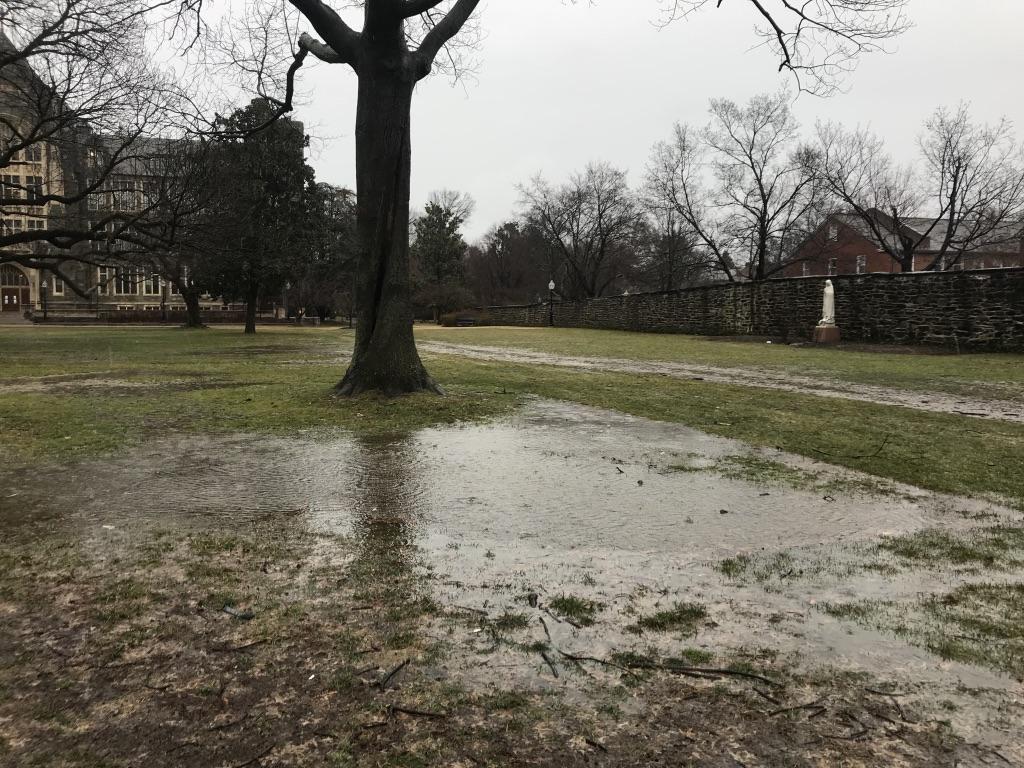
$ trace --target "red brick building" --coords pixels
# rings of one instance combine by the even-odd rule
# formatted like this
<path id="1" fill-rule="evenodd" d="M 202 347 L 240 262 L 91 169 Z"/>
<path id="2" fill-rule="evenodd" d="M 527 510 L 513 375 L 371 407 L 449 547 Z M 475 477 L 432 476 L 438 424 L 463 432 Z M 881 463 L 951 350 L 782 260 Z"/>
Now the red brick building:
<path id="1" fill-rule="evenodd" d="M 889 272 L 901 272 L 900 264 L 890 256 L 876 235 L 860 215 L 852 214 L 834 214 L 805 241 L 794 260 L 783 270 L 786 277 Z M 901 237 L 920 244 L 916 250 L 912 271 L 926 270 L 934 263 L 946 232 L 946 222 L 925 218 L 907 218 L 897 234 L 890 218 L 874 210 L 879 230 L 885 235 L 890 249 L 899 253 L 898 242 Z M 991 243 L 981 245 L 960 257 L 952 269 L 986 269 L 1024 266 L 1024 230 L 1018 228 L 1007 234 L 990 237 Z"/>

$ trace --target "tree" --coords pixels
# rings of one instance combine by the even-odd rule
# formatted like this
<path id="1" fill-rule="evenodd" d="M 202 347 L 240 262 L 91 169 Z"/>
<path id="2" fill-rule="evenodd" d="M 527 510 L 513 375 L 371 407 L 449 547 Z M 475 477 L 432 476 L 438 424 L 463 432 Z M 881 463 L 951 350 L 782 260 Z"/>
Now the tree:
<path id="1" fill-rule="evenodd" d="M 763 280 L 782 269 L 814 226 L 824 197 L 816 173 L 798 151 L 798 125 L 792 113 L 787 92 L 758 96 L 742 107 L 728 100 L 711 100 L 711 121 L 701 132 L 677 124 L 673 142 L 656 145 L 648 167 L 647 196 L 655 208 L 675 212 L 730 281 L 744 273 L 754 280 Z M 737 265 L 737 258 L 742 258 L 746 265 Z"/>
<path id="2" fill-rule="evenodd" d="M 408 243 L 410 174 L 411 168 L 410 111 L 415 84 L 429 74 L 440 54 L 473 17 L 480 0 L 363 0 L 351 4 L 363 8 L 363 28 L 357 33 L 324 0 L 289 0 L 320 37 L 302 34 L 288 70 L 284 98 L 277 106 L 282 115 L 291 109 L 295 75 L 308 54 L 328 63 L 349 65 L 359 78 L 356 124 L 357 212 L 360 246 L 357 285 L 358 324 L 352 362 L 337 389 L 347 395 L 375 389 L 390 394 L 437 388 L 421 363 L 413 340 Z M 828 0 L 799 6 L 781 0 L 773 9 L 767 0 L 747 0 L 752 13 L 773 28 L 768 40 L 778 53 L 782 65 L 819 90 L 840 75 L 855 56 L 878 48 L 881 42 L 907 26 L 902 10 L 907 0 Z M 678 0 L 666 4 L 666 21 L 706 4 L 704 0 Z M 249 68 L 263 79 L 266 67 Z M 441 62 L 458 60 L 445 55 Z"/>
<path id="3" fill-rule="evenodd" d="M 354 309 L 352 291 L 354 287 L 354 269 L 357 249 L 355 227 L 355 197 L 353 191 L 321 182 L 315 185 L 312 209 L 310 247 L 301 264 L 300 270 L 286 286 L 284 297 L 299 319 L 312 309 L 321 318 L 341 313 L 349 317 Z"/>
<path id="4" fill-rule="evenodd" d="M 234 138 L 225 139 L 212 152 L 213 172 L 209 179 L 217 193 L 204 213 L 207 259 L 200 270 L 218 295 L 244 299 L 246 306 L 245 334 L 255 333 L 256 314 L 262 296 L 267 292 L 278 292 L 300 269 L 299 264 L 307 256 L 316 236 L 323 203 L 317 196 L 312 169 L 305 163 L 304 152 L 307 143 L 302 124 L 289 120 L 277 121 L 254 134 L 249 128 L 267 123 L 274 107 L 264 99 L 256 99 L 224 120 L 223 135 Z"/>
<path id="5" fill-rule="evenodd" d="M 1020 239 L 1024 218 L 1024 148 L 1014 137 L 1011 124 L 1004 119 L 993 125 L 974 124 L 965 104 L 954 112 L 940 108 L 926 121 L 919 141 L 920 157 L 918 163 L 898 164 L 885 150 L 885 141 L 863 128 L 849 130 L 834 124 L 819 125 L 815 160 L 818 172 L 835 198 L 859 218 L 877 244 L 903 271 L 949 269 L 959 264 L 964 256 L 982 247 L 1003 246 Z M 927 250 L 928 262 L 919 265 L 916 258 Z"/>
<path id="6" fill-rule="evenodd" d="M 468 293 L 465 284 L 465 260 L 467 246 L 460 232 L 460 228 L 474 206 L 470 197 L 461 194 L 445 191 L 433 195 L 423 214 L 414 223 L 415 240 L 412 246 L 413 262 L 418 285 L 416 292 L 416 303 L 430 307 L 436 323 L 442 313 L 457 308 L 467 300 Z"/>
<path id="7" fill-rule="evenodd" d="M 494 227 L 486 233 L 478 247 L 469 249 L 466 269 L 469 283 L 478 303 L 485 306 L 502 304 L 527 303 L 542 295 L 546 295 L 548 282 L 554 273 L 544 259 L 545 243 L 537 231 L 526 224 L 516 221 L 510 221 Z"/>
<path id="8" fill-rule="evenodd" d="M 648 223 L 646 245 L 637 268 L 639 282 L 643 288 L 656 291 L 671 291 L 709 279 L 714 274 L 714 263 L 705 252 L 696 247 L 695 239 L 673 209 L 654 207 L 648 213 Z"/>
<path id="9" fill-rule="evenodd" d="M 539 176 L 521 190 L 525 219 L 544 239 L 549 251 L 560 261 L 557 265 L 559 292 L 569 298 L 589 298 L 606 295 L 624 276 L 634 261 L 643 231 L 643 211 L 636 197 L 628 187 L 625 172 L 603 163 L 596 163 L 573 175 L 568 182 L 558 187 L 552 187 Z"/>

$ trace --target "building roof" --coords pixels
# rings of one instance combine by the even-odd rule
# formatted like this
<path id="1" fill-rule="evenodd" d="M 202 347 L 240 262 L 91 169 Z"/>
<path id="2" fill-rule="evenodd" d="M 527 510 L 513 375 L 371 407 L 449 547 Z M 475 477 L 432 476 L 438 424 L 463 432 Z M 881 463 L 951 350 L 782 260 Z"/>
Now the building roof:
<path id="1" fill-rule="evenodd" d="M 900 221 L 900 233 L 916 242 L 921 241 L 917 249 L 921 254 L 938 252 L 948 233 L 949 223 L 948 218 L 908 217 Z M 1024 236 L 1024 221 L 1003 222 L 989 231 L 972 246 L 971 250 L 999 253 L 1018 253 Z M 840 213 L 831 217 L 881 248 L 881 243 L 874 230 L 861 215 L 854 213 Z M 869 209 L 868 214 L 873 216 L 888 248 L 894 250 L 899 248 L 899 241 L 893 219 L 877 209 Z M 963 237 L 967 237 L 970 229 L 970 222 L 961 222 L 960 226 L 965 228 Z"/>

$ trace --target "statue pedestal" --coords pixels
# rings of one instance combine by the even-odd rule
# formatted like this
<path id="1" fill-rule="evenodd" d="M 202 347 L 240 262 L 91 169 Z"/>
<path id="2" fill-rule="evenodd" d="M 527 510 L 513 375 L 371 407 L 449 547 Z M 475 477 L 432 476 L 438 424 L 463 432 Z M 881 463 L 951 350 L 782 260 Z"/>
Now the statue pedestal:
<path id="1" fill-rule="evenodd" d="M 839 327 L 833 324 L 827 325 L 819 325 L 815 327 L 813 338 L 814 343 L 823 344 L 837 344 L 840 340 L 840 332 Z"/>

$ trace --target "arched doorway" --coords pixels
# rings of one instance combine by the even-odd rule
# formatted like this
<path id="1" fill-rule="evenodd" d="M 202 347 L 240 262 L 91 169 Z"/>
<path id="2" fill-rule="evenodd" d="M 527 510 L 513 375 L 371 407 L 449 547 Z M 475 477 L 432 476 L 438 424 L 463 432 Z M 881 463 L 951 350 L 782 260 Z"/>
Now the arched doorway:
<path id="1" fill-rule="evenodd" d="M 0 265 L 0 311 L 7 312 L 21 312 L 30 307 L 30 284 L 28 278 L 22 270 L 15 266 L 7 264 L 8 265 Z"/>

